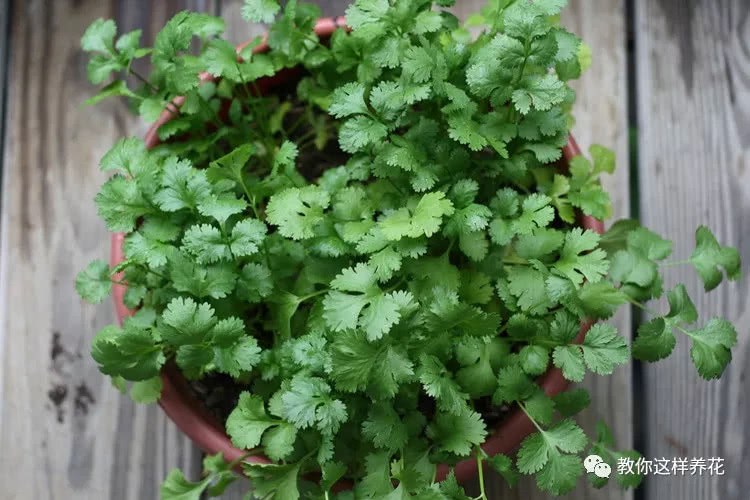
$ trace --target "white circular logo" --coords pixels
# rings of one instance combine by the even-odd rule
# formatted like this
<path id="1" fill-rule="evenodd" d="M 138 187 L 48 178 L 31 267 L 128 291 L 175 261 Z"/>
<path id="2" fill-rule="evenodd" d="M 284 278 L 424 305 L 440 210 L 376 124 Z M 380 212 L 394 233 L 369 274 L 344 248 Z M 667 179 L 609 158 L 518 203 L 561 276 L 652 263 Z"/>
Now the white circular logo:
<path id="1" fill-rule="evenodd" d="M 605 479 L 611 475 L 611 467 L 608 463 L 604 462 L 599 462 L 594 468 L 594 473 L 597 477 Z"/>
<path id="2" fill-rule="evenodd" d="M 598 455 L 593 454 L 586 457 L 583 462 L 586 472 L 590 474 L 595 472 L 595 468 L 598 464 L 603 463 L 603 459 Z"/>

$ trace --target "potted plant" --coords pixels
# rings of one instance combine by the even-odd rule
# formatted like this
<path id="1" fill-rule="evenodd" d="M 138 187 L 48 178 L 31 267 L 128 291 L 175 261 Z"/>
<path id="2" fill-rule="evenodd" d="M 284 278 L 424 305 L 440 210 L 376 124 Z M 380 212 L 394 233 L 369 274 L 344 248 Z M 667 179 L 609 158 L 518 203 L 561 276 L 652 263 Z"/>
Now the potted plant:
<path id="1" fill-rule="evenodd" d="M 587 160 L 569 136 L 574 95 L 567 82 L 578 77 L 588 64 L 588 47 L 557 23 L 564 0 L 495 0 L 463 25 L 445 9 L 453 1 L 357 0 L 346 10 L 346 19 L 320 19 L 318 7 L 289 0 L 283 9 L 273 0 L 248 0 L 242 14 L 251 21 L 271 22 L 268 34 L 237 49 L 220 38 L 224 22 L 206 14 L 180 12 L 157 34 L 153 48 L 142 48 L 139 31 L 118 35 L 113 21 L 96 20 L 82 37 L 82 48 L 91 54 L 87 73 L 94 84 L 109 82 L 90 102 L 113 96 L 126 96 L 152 126 L 145 139 L 123 138 L 101 159 L 101 169 L 112 174 L 96 197 L 97 210 L 113 233 L 112 262 L 95 261 L 79 274 L 75 286 L 83 298 L 97 304 L 113 293 L 121 325 L 106 326 L 94 339 L 91 353 L 103 373 L 138 402 L 159 402 L 172 419 L 207 452 L 204 477 L 192 482 L 174 469 L 161 487 L 163 499 L 220 495 L 238 469 L 252 479 L 256 498 L 467 499 L 458 482 L 492 465 L 513 485 L 518 474 L 534 474 L 540 488 L 558 495 L 571 490 L 584 472 L 582 455 L 596 452 L 611 467 L 633 451 L 618 452 L 604 424 L 590 440 L 571 418 L 590 402 L 584 389 L 565 390 L 589 371 L 605 376 L 632 357 L 653 362 L 670 354 L 678 337 L 688 337 L 695 366 L 703 378 L 718 378 L 730 360 L 736 334 L 732 324 L 718 317 L 701 322 L 684 286 L 664 291 L 661 274 L 671 263 L 693 264 L 707 291 L 740 274 L 739 252 L 719 244 L 706 227 L 697 229 L 695 251 L 684 261 L 668 261 L 671 243 L 632 220 L 617 221 L 606 233 L 600 221 L 610 215 L 610 201 L 598 178 L 614 169 L 614 154 L 594 145 Z M 606 320 L 620 307 L 632 304 L 654 314 L 630 345 Z M 149 56 L 153 69 L 147 77 L 133 70 L 133 61 Z M 656 313 L 644 304 L 667 295 L 668 313 Z M 634 487 L 640 477 L 613 472 L 620 484 Z M 467 27 L 481 27 L 473 38 Z"/>

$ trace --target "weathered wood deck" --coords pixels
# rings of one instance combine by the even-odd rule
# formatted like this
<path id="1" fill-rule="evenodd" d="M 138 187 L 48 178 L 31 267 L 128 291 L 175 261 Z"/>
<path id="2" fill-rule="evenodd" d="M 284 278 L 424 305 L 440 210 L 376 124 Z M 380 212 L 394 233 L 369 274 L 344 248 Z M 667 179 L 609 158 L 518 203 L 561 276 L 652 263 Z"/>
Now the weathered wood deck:
<path id="1" fill-rule="evenodd" d="M 85 59 L 77 45 L 84 28 L 96 17 L 115 17 L 124 29 L 143 28 L 146 41 L 173 12 L 187 8 L 218 13 L 228 20 L 230 37 L 236 42 L 248 37 L 253 29 L 239 20 L 240 0 L 112 0 L 0 1 L 0 122 L 3 153 L 0 227 L 0 500 L 158 499 L 158 485 L 171 467 L 180 466 L 196 472 L 201 455 L 154 406 L 139 407 L 119 395 L 99 373 L 87 353 L 94 331 L 113 320 L 112 306 L 83 306 L 71 288 L 75 274 L 89 259 L 107 257 L 108 237 L 91 201 L 104 176 L 97 168 L 98 159 L 118 136 L 143 133 L 143 126 L 120 104 L 85 109 L 80 103 L 93 92 L 85 78 Z M 606 181 L 613 194 L 616 216 L 638 215 L 644 223 L 674 240 L 676 256 L 688 256 L 697 224 L 709 224 L 721 240 L 737 244 L 746 262 L 750 260 L 750 171 L 750 3 L 746 0 L 572 0 L 563 20 L 593 47 L 594 64 L 580 83 L 575 132 L 582 147 L 598 142 L 616 148 L 619 171 Z M 721 381 L 708 383 L 697 379 L 682 342 L 673 358 L 653 366 L 623 366 L 611 377 L 586 379 L 595 401 L 582 418 L 589 429 L 601 417 L 612 424 L 620 445 L 638 447 L 646 457 L 723 457 L 726 475 L 715 477 L 649 477 L 637 492 L 621 492 L 613 484 L 600 491 L 583 484 L 568 499 L 747 499 L 750 488 L 750 405 L 745 384 L 750 371 L 750 342 L 745 331 L 749 319 L 748 278 L 697 301 L 701 315 L 724 314 L 740 327 L 740 339 L 733 363 Z M 544 499 L 529 480 L 510 492 L 494 477 L 489 492 L 491 499 Z M 674 269 L 667 282 L 685 281 L 698 298 L 700 286 L 690 271 Z M 615 319 L 622 332 L 629 335 L 642 318 L 628 312 Z M 346 1 L 321 1 L 325 14 L 341 14 Z M 458 13 L 471 12 L 479 2 L 459 0 Z"/>

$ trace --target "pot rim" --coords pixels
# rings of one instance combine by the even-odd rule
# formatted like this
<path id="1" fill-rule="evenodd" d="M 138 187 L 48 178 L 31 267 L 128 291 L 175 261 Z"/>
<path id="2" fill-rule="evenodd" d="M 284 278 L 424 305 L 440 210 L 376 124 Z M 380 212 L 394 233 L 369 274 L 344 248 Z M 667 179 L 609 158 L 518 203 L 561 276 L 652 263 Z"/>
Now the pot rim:
<path id="1" fill-rule="evenodd" d="M 163 369 L 161 374 L 163 386 L 159 404 L 168 417 L 200 448 L 207 454 L 215 454 L 221 452 L 227 461 L 235 461 L 247 453 L 232 444 L 223 426 L 209 411 L 195 394 L 187 380 L 173 363 L 168 363 Z M 481 447 L 487 455 L 492 456 L 500 453 L 509 454 L 518 447 L 523 439 L 535 430 L 533 423 L 521 409 L 517 407 L 492 429 Z M 471 457 L 452 466 L 442 463 L 437 465 L 436 481 L 444 481 L 452 468 L 458 482 L 465 482 L 477 474 L 476 460 Z M 176 111 L 184 101 L 183 97 L 177 97 L 150 127 L 143 138 L 148 149 L 159 145 L 158 128 L 176 116 Z M 551 366 L 536 382 L 548 396 L 553 396 L 565 390 L 570 385 L 558 368 Z M 127 286 L 115 283 L 112 293 L 117 319 L 120 324 L 135 312 L 124 305 L 124 296 Z M 320 18 L 313 29 L 320 38 L 328 37 L 338 28 L 346 29 L 345 18 L 340 16 L 335 18 Z M 115 266 L 124 260 L 124 233 L 113 233 L 111 237 L 110 264 Z M 575 140 L 571 134 L 567 143 L 562 149 L 561 167 L 566 168 L 572 158 L 582 154 Z M 580 215 L 577 222 L 580 227 L 600 233 L 604 232 L 603 222 L 590 216 Z M 574 342 L 581 343 L 594 322 L 586 320 L 581 322 L 581 328 Z M 270 464 L 274 462 L 262 454 L 247 456 L 243 461 L 251 463 Z M 269 48 L 265 39 L 253 49 L 253 53 L 266 52 Z M 266 89 L 274 86 L 277 75 L 263 79 Z M 199 75 L 201 82 L 215 79 L 210 73 L 204 72 Z M 238 53 L 252 41 L 247 41 L 237 47 Z M 122 281 L 121 273 L 115 276 L 115 281 Z"/>

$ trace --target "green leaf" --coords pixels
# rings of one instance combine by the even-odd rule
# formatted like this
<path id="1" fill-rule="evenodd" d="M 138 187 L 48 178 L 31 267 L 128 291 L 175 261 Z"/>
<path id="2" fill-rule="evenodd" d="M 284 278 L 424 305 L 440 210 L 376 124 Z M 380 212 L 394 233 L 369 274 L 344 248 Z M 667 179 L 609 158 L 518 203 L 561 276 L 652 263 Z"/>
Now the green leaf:
<path id="1" fill-rule="evenodd" d="M 270 295 L 273 289 L 273 282 L 271 272 L 265 265 L 251 262 L 247 264 L 243 267 L 237 283 L 238 296 L 251 303 L 257 303 Z"/>
<path id="2" fill-rule="evenodd" d="M 234 195 L 226 194 L 219 196 L 211 196 L 201 201 L 198 207 L 198 211 L 203 215 L 214 218 L 218 222 L 220 226 L 224 226 L 228 218 L 232 216 L 243 212 L 247 205 L 246 201 L 236 198 Z"/>
<path id="3" fill-rule="evenodd" d="M 340 425 L 347 420 L 348 416 L 344 403 L 330 396 L 331 388 L 323 379 L 315 377 L 308 377 L 300 375 L 293 378 L 289 388 L 283 389 L 280 395 L 282 417 L 293 424 L 299 429 L 303 429 L 314 426 L 320 431 L 325 434 L 331 435 L 336 433 Z"/>
<path id="4" fill-rule="evenodd" d="M 555 410 L 565 417 L 571 417 L 588 407 L 591 401 L 589 393 L 585 389 L 577 388 L 563 392 L 562 392 L 553 397 L 555 408 Z"/>
<path id="5" fill-rule="evenodd" d="M 266 432 L 263 438 L 263 449 L 265 454 L 274 461 L 284 460 L 291 455 L 294 450 L 294 446 L 297 436 L 297 428 L 290 424 L 286 423 L 281 423 Z"/>
<path id="6" fill-rule="evenodd" d="M 565 346 L 559 346 L 554 349 L 553 360 L 555 366 L 562 369 L 564 377 L 572 381 L 579 382 L 583 379 L 584 371 L 584 364 L 590 370 L 598 374 L 611 374 L 615 366 L 626 363 L 629 358 L 629 351 L 625 339 L 617 334 L 616 329 L 610 325 L 599 323 L 591 327 L 581 345 L 574 344 Z"/>
<path id="7" fill-rule="evenodd" d="M 533 108 L 540 111 L 547 111 L 554 105 L 558 104 L 564 100 L 566 96 L 565 84 L 559 80 L 557 76 L 550 74 L 542 76 L 537 75 L 523 78 L 519 86 L 519 89 L 514 91 L 512 95 L 512 99 L 516 109 L 521 113 L 525 115 Z"/>
<path id="8" fill-rule="evenodd" d="M 227 487 L 238 478 L 230 468 L 230 464 L 224 458 L 222 452 L 217 454 L 204 456 L 203 463 L 204 471 L 209 474 L 211 480 L 210 485 L 207 490 L 208 496 L 218 496 L 224 493 Z"/>
<path id="9" fill-rule="evenodd" d="M 649 287 L 659 279 L 658 269 L 656 261 L 664 259 L 671 254 L 672 246 L 671 242 L 663 239 L 656 234 L 644 228 L 639 227 L 627 232 L 626 243 L 627 249 L 618 251 L 613 254 L 611 274 L 615 280 L 625 283 L 632 283 L 641 287 Z"/>
<path id="10" fill-rule="evenodd" d="M 453 469 L 451 469 L 446 479 L 440 483 L 440 491 L 445 495 L 448 500 L 471 500 L 471 498 L 467 496 L 463 488 L 458 483 Z"/>
<path id="11" fill-rule="evenodd" d="M 532 345 L 527 345 L 522 348 L 519 353 L 519 360 L 524 371 L 530 375 L 540 375 L 546 371 L 549 363 L 549 352 L 545 347 Z"/>
<path id="12" fill-rule="evenodd" d="M 422 355 L 418 372 L 419 379 L 422 384 L 425 391 L 428 395 L 436 399 L 438 406 L 446 412 L 459 414 L 460 415 L 464 412 L 468 395 L 461 391 L 460 386 L 452 378 L 444 365 L 434 356 Z"/>
<path id="13" fill-rule="evenodd" d="M 385 15 L 388 12 L 389 6 L 388 0 L 357 0 L 346 9 L 347 24 L 356 30 L 364 27 L 370 24 L 378 23 Z"/>
<path id="14" fill-rule="evenodd" d="M 527 474 L 536 473 L 548 467 L 544 481 L 546 485 L 565 481 L 573 475 L 577 478 L 580 473 L 573 474 L 569 471 L 558 471 L 559 464 L 554 463 L 561 458 L 568 455 L 561 455 L 560 452 L 567 453 L 579 453 L 585 446 L 587 441 L 584 433 L 572 420 L 566 419 L 547 430 L 536 432 L 524 439 L 518 452 L 517 465 L 520 472 Z M 570 457 L 577 459 L 580 469 L 582 469 L 580 459 L 576 457 Z M 551 468 L 547 466 L 552 462 Z"/>
<path id="15" fill-rule="evenodd" d="M 698 317 L 696 309 L 687 293 L 685 286 L 681 284 L 667 293 L 670 309 L 669 313 L 663 317 L 655 318 L 641 325 L 638 329 L 638 334 L 633 344 L 633 356 L 638 359 L 649 361 L 655 361 L 667 357 L 673 350 L 676 344 L 674 329 L 680 329 L 681 324 L 691 324 L 697 321 Z"/>
<path id="16" fill-rule="evenodd" d="M 216 323 L 213 308 L 207 303 L 196 303 L 192 298 L 174 298 L 167 306 L 162 315 L 164 323 L 173 329 L 163 329 L 162 335 L 167 342 L 179 346 L 199 343 L 207 337 Z"/>
<path id="17" fill-rule="evenodd" d="M 518 298 L 517 304 L 523 312 L 527 312 L 532 315 L 544 314 L 552 304 L 549 299 L 546 291 L 545 274 L 533 268 L 524 266 L 514 266 L 507 271 L 508 289 L 514 296 Z"/>
<path id="18" fill-rule="evenodd" d="M 276 426 L 282 423 L 280 420 L 271 418 L 266 412 L 263 399 L 248 392 L 242 392 L 239 397 L 239 401 L 236 406 L 227 419 L 226 424 L 227 433 L 230 437 L 234 445 L 242 449 L 253 449 L 260 443 L 263 435 L 269 428 Z"/>
<path id="19" fill-rule="evenodd" d="M 271 23 L 280 9 L 280 6 L 278 2 L 274 0 L 244 0 L 241 12 L 243 19 L 253 22 L 266 23 Z"/>
<path id="20" fill-rule="evenodd" d="M 202 55 L 202 60 L 205 66 L 207 72 L 216 77 L 224 77 L 237 82 L 241 79 L 240 72 L 240 65 L 235 47 L 225 40 L 216 39 L 210 41 L 208 46 Z"/>
<path id="21" fill-rule="evenodd" d="M 513 223 L 513 231 L 517 234 L 523 234 L 528 235 L 538 228 L 545 228 L 554 218 L 554 209 L 549 205 L 551 201 L 549 197 L 539 194 L 533 194 L 524 199 L 522 206 L 522 213 Z"/>
<path id="22" fill-rule="evenodd" d="M 518 482 L 519 476 L 513 465 L 511 458 L 502 454 L 497 454 L 491 457 L 488 457 L 487 461 L 493 469 L 503 477 L 510 487 L 514 487 Z"/>
<path id="23" fill-rule="evenodd" d="M 597 247 L 600 235 L 590 230 L 584 230 L 580 228 L 573 228 L 566 236 L 559 260 L 554 264 L 554 268 L 578 286 L 582 284 L 584 278 L 593 283 L 598 282 L 607 272 L 609 265 L 604 251 Z"/>
<path id="24" fill-rule="evenodd" d="M 227 346 L 214 348 L 214 356 L 213 360 L 216 370 L 231 375 L 232 377 L 239 378 L 243 372 L 249 372 L 260 362 L 261 356 L 261 350 L 255 338 L 244 336 L 232 344 Z M 214 329 L 214 336 L 216 333 L 216 329 Z"/>
<path id="25" fill-rule="evenodd" d="M 564 377 L 568 380 L 575 382 L 579 382 L 583 380 L 585 373 L 585 368 L 583 359 L 583 355 L 579 346 L 573 345 L 559 346 L 554 349 L 553 354 L 553 361 L 554 365 L 562 370 Z"/>
<path id="26" fill-rule="evenodd" d="M 721 246 L 708 228 L 700 225 L 696 232 L 696 247 L 690 258 L 690 261 L 702 280 L 706 291 L 716 288 L 721 282 L 723 277 L 722 269 L 729 280 L 737 280 L 740 276 L 740 258 L 739 253 L 736 249 L 731 247 Z"/>
<path id="27" fill-rule="evenodd" d="M 589 369 L 594 372 L 601 375 L 607 375 L 612 373 L 615 366 L 626 363 L 629 359 L 629 351 L 626 340 L 618 334 L 616 329 L 613 326 L 606 324 L 599 323 L 591 327 L 587 334 L 581 347 L 584 361 Z"/>
<path id="28" fill-rule="evenodd" d="M 287 140 L 282 143 L 274 157 L 273 171 L 276 172 L 280 169 L 293 169 L 295 165 L 295 161 L 299 153 L 297 146 L 293 143 Z"/>
<path id="29" fill-rule="evenodd" d="M 332 346 L 332 363 L 331 376 L 338 390 L 350 392 L 366 389 L 377 398 L 392 398 L 396 393 L 400 385 L 413 379 L 414 373 L 413 365 L 406 355 L 393 348 L 368 342 L 363 332 L 344 332 L 336 336 Z"/>
<path id="30" fill-rule="evenodd" d="M 413 32 L 416 34 L 423 34 L 438 31 L 443 25 L 441 13 L 434 11 L 427 10 L 419 13 L 414 20 L 414 27 Z"/>
<path id="31" fill-rule="evenodd" d="M 229 261 L 232 257 L 229 246 L 225 241 L 219 229 L 209 224 L 191 226 L 185 233 L 183 240 L 183 249 L 196 256 L 197 262 L 203 264 L 214 263 L 222 260 Z"/>
<path id="32" fill-rule="evenodd" d="M 571 491 L 575 488 L 578 480 L 583 473 L 584 469 L 580 457 L 569 455 L 555 455 L 553 454 L 547 464 L 537 475 L 537 484 L 541 490 L 547 491 L 555 495 L 562 495 Z"/>
<path id="33" fill-rule="evenodd" d="M 408 428 L 401 418 L 392 407 L 389 401 L 372 406 L 369 412 L 368 417 L 362 424 L 362 433 L 368 439 L 378 448 L 384 449 L 394 452 L 405 446 L 408 439 Z"/>
<path id="34" fill-rule="evenodd" d="M 321 469 L 322 475 L 321 486 L 324 490 L 329 490 L 344 476 L 347 471 L 347 467 L 343 464 L 339 462 L 327 462 Z"/>
<path id="35" fill-rule="evenodd" d="M 489 144 L 488 140 L 484 136 L 480 130 L 480 125 L 469 113 L 460 113 L 452 115 L 448 119 L 449 128 L 448 130 L 450 137 L 454 140 L 469 147 L 473 151 L 479 151 Z"/>
<path id="36" fill-rule="evenodd" d="M 618 288 L 608 281 L 602 281 L 595 283 L 585 282 L 578 291 L 578 297 L 581 303 L 581 307 L 588 316 L 595 318 L 609 318 L 616 312 L 619 307 L 627 302 L 627 296 Z"/>
<path id="37" fill-rule="evenodd" d="M 379 143 L 386 138 L 388 131 L 385 125 L 377 121 L 370 117 L 361 115 L 350 119 L 345 122 L 340 129 L 339 134 L 339 142 L 342 150 L 348 153 L 355 153 L 364 149 L 368 146 L 374 145 Z"/>
<path id="38" fill-rule="evenodd" d="M 115 175 L 105 182 L 95 199 L 99 214 L 105 222 L 108 229 L 113 232 L 131 232 L 135 227 L 136 221 L 143 216 L 154 212 L 153 208 L 144 198 L 135 181 L 128 179 L 119 175 Z"/>
<path id="39" fill-rule="evenodd" d="M 99 331 L 93 341 L 91 353 L 93 358 L 97 363 L 103 374 L 114 376 L 119 376 L 132 381 L 142 381 L 156 377 L 165 361 L 165 357 L 148 330 L 140 328 L 131 321 L 126 321 L 122 329 L 112 325 L 108 326 Z"/>
<path id="40" fill-rule="evenodd" d="M 97 52 L 110 53 L 114 51 L 114 38 L 117 32 L 117 28 L 114 21 L 110 19 L 105 20 L 100 18 L 90 24 L 84 33 L 81 39 L 81 47 L 84 51 L 91 52 Z"/>
<path id="41" fill-rule="evenodd" d="M 607 173 L 611 174 L 614 172 L 616 160 L 615 153 L 610 149 L 597 144 L 590 145 L 589 151 L 594 164 L 594 173 Z"/>
<path id="42" fill-rule="evenodd" d="M 232 229 L 230 247 L 231 253 L 236 257 L 241 257 L 253 255 L 258 252 L 261 244 L 266 236 L 267 228 L 265 224 L 257 219 L 245 218 L 236 224 Z"/>
<path id="43" fill-rule="evenodd" d="M 435 68 L 435 62 L 429 50 L 424 47 L 416 46 L 408 48 L 403 55 L 402 67 L 404 76 L 413 82 L 422 83 L 428 81 L 431 77 L 432 73 Z"/>
<path id="44" fill-rule="evenodd" d="M 273 500 L 297 500 L 301 497 L 298 487 L 298 476 L 303 462 L 283 465 L 267 464 L 243 464 L 244 470 L 254 486 L 254 495 L 264 499 Z"/>
<path id="45" fill-rule="evenodd" d="M 180 292 L 186 292 L 200 298 L 212 297 L 217 299 L 226 297 L 235 288 L 236 274 L 233 268 L 226 265 L 199 265 L 185 254 L 177 252 L 172 257 L 169 263 L 170 275 L 174 289 Z"/>
<path id="46" fill-rule="evenodd" d="M 162 390 L 162 380 L 160 376 L 145 380 L 133 382 L 130 392 L 130 396 L 133 401 L 143 404 L 148 404 L 156 402 L 160 398 Z"/>
<path id="47" fill-rule="evenodd" d="M 638 328 L 637 336 L 632 347 L 633 356 L 637 359 L 648 361 L 654 361 L 665 358 L 671 354 L 676 344 L 676 339 L 673 333 L 670 325 L 665 318 L 659 317 L 642 324 Z"/>
<path id="48" fill-rule="evenodd" d="M 713 318 L 702 328 L 687 332 L 692 341 L 690 355 L 699 374 L 705 379 L 712 379 L 719 378 L 732 358 L 731 349 L 737 342 L 737 334 L 733 325 L 724 319 Z"/>
<path id="49" fill-rule="evenodd" d="M 375 270 L 367 264 L 360 263 L 353 268 L 344 269 L 331 283 L 332 291 L 328 293 L 323 301 L 324 317 L 328 325 L 336 331 L 340 331 L 359 327 L 363 329 L 369 340 L 373 341 L 378 339 L 390 331 L 393 326 L 401 319 L 401 312 L 412 307 L 412 295 L 407 292 L 393 292 L 383 293 L 377 285 Z"/>
<path id="50" fill-rule="evenodd" d="M 451 216 L 455 211 L 452 203 L 441 190 L 424 194 L 412 209 L 402 208 L 391 213 L 381 220 L 379 224 L 384 236 L 389 240 L 397 241 L 404 237 L 416 238 L 424 235 L 430 237 L 439 230 L 444 216 Z"/>
<path id="51" fill-rule="evenodd" d="M 208 477 L 198 482 L 192 482 L 186 479 L 183 474 L 179 469 L 172 469 L 163 483 L 160 488 L 160 498 L 163 500 L 200 500 L 204 492 L 210 483 L 212 477 Z"/>
<path id="52" fill-rule="evenodd" d="M 364 99 L 365 87 L 360 83 L 353 82 L 337 88 L 333 93 L 331 97 L 331 104 L 328 110 L 330 114 L 337 118 L 341 118 L 356 114 L 367 114 L 368 110 Z"/>
<path id="53" fill-rule="evenodd" d="M 483 442 L 487 434 L 485 423 L 479 414 L 463 405 L 458 413 L 439 412 L 429 429 L 429 431 L 442 450 L 460 456 L 466 456 L 470 454 L 473 448 Z"/>
<path id="54" fill-rule="evenodd" d="M 498 404 L 505 402 L 513 402 L 526 400 L 532 396 L 538 388 L 531 378 L 523 371 L 519 364 L 502 367 L 498 373 L 498 388 L 493 397 L 493 403 Z"/>
<path id="55" fill-rule="evenodd" d="M 120 80 L 117 80 L 103 87 L 98 93 L 84 101 L 84 105 L 94 105 L 109 97 L 119 97 L 117 96 L 132 98 L 137 98 L 137 95 L 128 88 L 126 83 Z"/>
<path id="56" fill-rule="evenodd" d="M 303 188 L 289 188 L 276 194 L 269 200 L 266 213 L 268 222 L 277 226 L 279 231 L 283 236 L 297 240 L 312 238 L 315 234 L 314 229 L 323 221 L 323 211 L 329 206 L 330 198 L 327 192 L 315 186 L 308 186 Z"/>
<path id="57" fill-rule="evenodd" d="M 77 274 L 75 284 L 76 290 L 83 299 L 93 304 L 100 303 L 111 294 L 112 280 L 110 276 L 110 267 L 106 262 L 99 260 L 94 260 L 88 264 L 86 268 Z"/>
<path id="58" fill-rule="evenodd" d="M 163 175 L 161 181 L 162 188 L 154 198 L 156 202 L 163 211 L 174 212 L 184 209 L 196 211 L 199 204 L 211 197 L 211 186 L 206 177 L 205 172 L 194 169 L 188 160 L 180 160 L 173 156 L 166 159 L 163 168 Z"/>

